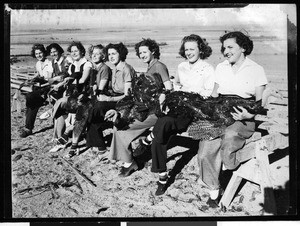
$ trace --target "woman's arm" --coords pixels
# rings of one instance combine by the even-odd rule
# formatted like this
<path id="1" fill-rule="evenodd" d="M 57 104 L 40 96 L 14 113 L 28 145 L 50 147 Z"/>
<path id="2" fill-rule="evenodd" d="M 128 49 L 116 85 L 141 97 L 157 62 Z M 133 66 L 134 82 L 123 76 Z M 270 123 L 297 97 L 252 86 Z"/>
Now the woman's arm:
<path id="1" fill-rule="evenodd" d="M 173 86 L 170 80 L 169 80 L 167 81 L 166 81 L 163 83 L 165 87 L 166 90 L 172 90 L 173 88 Z"/>
<path id="2" fill-rule="evenodd" d="M 79 81 L 79 84 L 85 83 L 85 82 L 89 76 L 91 71 L 91 67 L 88 67 L 84 69 L 82 75 L 82 76 Z"/>
<path id="3" fill-rule="evenodd" d="M 239 110 L 237 108 L 233 107 L 235 111 L 235 113 L 231 113 L 231 114 L 235 120 L 251 119 L 252 118 L 256 115 L 254 114 L 250 114 L 245 108 L 238 106 Z M 256 101 L 258 101 L 262 99 L 262 96 L 265 89 L 265 85 L 263 85 L 255 88 L 255 95 Z"/>
<path id="4" fill-rule="evenodd" d="M 176 90 L 180 90 L 180 89 L 182 86 L 180 82 L 178 71 L 178 69 L 175 74 L 174 82 L 173 86 L 175 91 Z"/>
<path id="5" fill-rule="evenodd" d="M 259 86 L 255 88 L 255 97 L 256 101 L 258 101 L 262 99 L 263 93 L 266 87 L 265 85 L 261 85 L 263 86 Z"/>

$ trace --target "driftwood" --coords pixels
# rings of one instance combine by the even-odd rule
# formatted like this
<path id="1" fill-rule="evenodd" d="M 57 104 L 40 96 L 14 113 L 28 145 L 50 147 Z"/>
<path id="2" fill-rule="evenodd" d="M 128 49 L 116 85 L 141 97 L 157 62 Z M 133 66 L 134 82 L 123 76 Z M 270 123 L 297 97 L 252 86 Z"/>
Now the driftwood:
<path id="1" fill-rule="evenodd" d="M 94 183 L 81 172 L 70 163 L 69 161 L 62 157 L 59 157 L 59 158 L 69 165 L 76 174 L 83 178 L 86 182 L 95 187 L 97 187 Z"/>

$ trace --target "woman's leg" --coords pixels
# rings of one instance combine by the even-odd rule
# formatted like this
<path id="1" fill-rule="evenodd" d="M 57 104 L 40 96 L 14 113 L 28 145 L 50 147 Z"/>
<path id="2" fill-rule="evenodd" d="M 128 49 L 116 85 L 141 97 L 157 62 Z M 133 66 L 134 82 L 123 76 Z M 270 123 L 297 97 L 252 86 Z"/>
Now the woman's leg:
<path id="1" fill-rule="evenodd" d="M 133 161 L 132 152 L 130 148 L 130 146 L 131 142 L 151 127 L 155 125 L 157 118 L 154 114 L 150 114 L 143 122 L 136 120 L 131 124 L 130 123 L 129 129 L 125 130 L 117 130 L 114 126 L 113 132 L 113 136 L 111 144 L 110 153 L 110 159 L 117 160 L 125 162 L 130 163 Z"/>
<path id="2" fill-rule="evenodd" d="M 167 150 L 167 144 L 171 136 L 178 134 L 176 133 L 184 132 L 187 128 L 191 121 L 191 119 L 187 118 L 175 118 L 168 116 L 164 116 L 166 117 L 159 118 L 156 123 L 153 129 L 152 133 L 154 138 L 153 139 L 151 147 L 152 159 L 152 172 L 163 172 L 166 170 Z"/>
<path id="3" fill-rule="evenodd" d="M 238 158 L 237 157 L 237 151 L 241 149 L 244 145 L 246 140 L 247 139 L 252 136 L 252 135 L 255 131 L 255 122 L 246 122 L 236 121 L 235 123 L 228 127 L 226 129 L 223 135 L 222 136 L 222 140 L 220 150 L 221 157 L 224 165 L 226 169 L 232 170 L 239 166 L 240 162 Z"/>
<path id="4" fill-rule="evenodd" d="M 159 173 L 159 178 L 157 183 L 158 187 L 155 193 L 156 195 L 160 195 L 164 194 L 167 188 L 167 182 L 168 176 L 166 162 L 167 164 L 167 146 L 171 136 L 175 135 L 186 130 L 192 119 L 186 118 L 175 118 L 168 116 L 166 116 L 159 119 L 156 123 L 153 129 L 153 138 L 151 147 L 152 159 L 152 166 L 151 171 Z"/>
<path id="5" fill-rule="evenodd" d="M 116 102 L 99 102 L 97 101 L 93 107 L 90 113 L 87 124 L 87 128 L 86 143 L 87 147 L 98 147 L 99 150 L 105 150 L 106 148 L 103 135 L 103 127 L 105 126 L 106 122 L 104 121 L 104 117 L 107 110 L 115 108 Z"/>
<path id="6" fill-rule="evenodd" d="M 26 96 L 26 104 L 25 125 L 25 129 L 20 135 L 21 137 L 25 137 L 31 134 L 34 127 L 35 120 L 39 109 L 43 104 L 44 103 L 44 99 L 41 97 L 40 93 L 35 91 L 35 92 L 28 93 Z"/>

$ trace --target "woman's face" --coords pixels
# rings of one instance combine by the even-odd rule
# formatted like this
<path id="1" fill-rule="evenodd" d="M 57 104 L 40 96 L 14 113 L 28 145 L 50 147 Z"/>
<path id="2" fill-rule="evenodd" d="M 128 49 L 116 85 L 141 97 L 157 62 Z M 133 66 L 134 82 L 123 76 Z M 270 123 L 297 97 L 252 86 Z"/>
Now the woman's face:
<path id="1" fill-rule="evenodd" d="M 104 56 L 103 49 L 95 48 L 94 47 L 92 54 L 92 61 L 97 64 L 98 63 L 103 62 L 104 58 Z"/>
<path id="2" fill-rule="evenodd" d="M 223 53 L 224 57 L 230 62 L 228 63 L 234 64 L 237 62 L 242 58 L 244 58 L 244 55 L 245 49 L 241 48 L 236 42 L 236 39 L 234 38 L 228 38 L 230 39 L 226 39 L 223 43 L 224 52 Z"/>
<path id="3" fill-rule="evenodd" d="M 108 50 L 108 58 L 110 62 L 111 63 L 116 66 L 120 61 L 120 55 L 116 49 L 111 48 L 109 49 Z"/>
<path id="4" fill-rule="evenodd" d="M 149 64 L 154 57 L 153 53 L 150 51 L 148 46 L 140 46 L 139 49 L 139 55 L 140 59 L 142 59 L 144 63 L 148 63 Z"/>
<path id="5" fill-rule="evenodd" d="M 44 54 L 41 50 L 37 49 L 35 51 L 35 56 L 38 61 L 43 61 L 45 59 L 45 55 Z"/>
<path id="6" fill-rule="evenodd" d="M 200 57 L 200 50 L 199 50 L 197 42 L 193 41 L 189 41 L 184 44 L 185 54 L 186 57 L 190 64 L 191 63 L 195 63 Z"/>
<path id="7" fill-rule="evenodd" d="M 80 51 L 77 47 L 78 46 L 72 46 L 71 49 L 71 56 L 74 61 L 78 61 L 83 57 L 81 52 Z"/>
<path id="8" fill-rule="evenodd" d="M 51 48 L 50 53 L 51 57 L 56 60 L 58 61 L 60 59 L 61 55 L 57 49 L 55 48 Z"/>

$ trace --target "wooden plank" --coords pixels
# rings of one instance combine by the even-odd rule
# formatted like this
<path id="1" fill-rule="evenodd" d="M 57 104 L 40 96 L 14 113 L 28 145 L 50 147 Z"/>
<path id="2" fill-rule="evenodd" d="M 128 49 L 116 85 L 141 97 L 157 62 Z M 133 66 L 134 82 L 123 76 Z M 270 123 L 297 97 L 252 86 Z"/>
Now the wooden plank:
<path id="1" fill-rule="evenodd" d="M 268 153 L 269 151 L 267 147 L 267 144 L 265 140 L 262 140 L 257 142 L 256 148 L 255 153 L 256 151 L 256 158 L 258 162 L 259 169 L 260 175 L 261 173 L 260 181 L 260 185 L 262 193 L 264 200 L 264 215 L 272 215 L 277 213 L 276 208 L 275 198 L 274 196 L 273 185 L 271 181 Z"/>
<path id="2" fill-rule="evenodd" d="M 267 122 L 277 123 L 280 124 L 288 124 L 288 118 L 281 118 L 269 117 L 266 115 L 256 115 L 255 118 L 256 121 Z"/>
<path id="3" fill-rule="evenodd" d="M 10 75 L 10 78 L 24 81 L 28 81 L 29 80 L 25 77 L 23 77 L 12 75 Z"/>
<path id="4" fill-rule="evenodd" d="M 21 88 L 22 91 L 28 92 L 32 92 L 32 88 L 24 86 Z M 17 84 L 11 83 L 11 88 L 20 89 L 20 86 L 21 85 Z"/>
<path id="5" fill-rule="evenodd" d="M 35 77 L 34 73 L 33 75 L 31 75 L 27 73 L 11 73 L 16 76 L 21 77 L 28 79 L 31 79 Z"/>
<path id="6" fill-rule="evenodd" d="M 288 124 L 281 124 L 270 122 L 264 122 L 258 126 L 259 129 L 263 129 L 268 131 L 270 133 L 276 133 L 276 132 L 284 134 L 289 134 L 289 131 Z"/>
<path id="7" fill-rule="evenodd" d="M 267 116 L 271 118 L 288 118 L 288 110 L 271 110 L 267 112 Z"/>
<path id="8" fill-rule="evenodd" d="M 222 206 L 229 207 L 230 204 L 242 180 L 242 179 L 243 178 L 236 174 L 236 171 L 234 171 L 232 176 L 228 184 L 220 201 L 220 205 Z"/>
<path id="9" fill-rule="evenodd" d="M 245 145 L 242 149 L 237 152 L 237 158 L 240 162 L 244 162 L 249 160 L 250 159 L 255 157 L 255 149 L 258 141 L 259 142 L 262 140 L 265 142 L 268 148 L 269 154 L 273 152 L 274 150 L 278 149 L 282 149 L 288 147 L 288 136 L 283 135 L 279 133 L 273 133 L 262 137 L 257 141 L 251 142 Z"/>
<path id="10" fill-rule="evenodd" d="M 11 83 L 19 84 L 23 84 L 25 82 L 14 79 L 9 80 L 11 81 Z"/>

